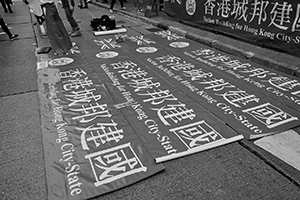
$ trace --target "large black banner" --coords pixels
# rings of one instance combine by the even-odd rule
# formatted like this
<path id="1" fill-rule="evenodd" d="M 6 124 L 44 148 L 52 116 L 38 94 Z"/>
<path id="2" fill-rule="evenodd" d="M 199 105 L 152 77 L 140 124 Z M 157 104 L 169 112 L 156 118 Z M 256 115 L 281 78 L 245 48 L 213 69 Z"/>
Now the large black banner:
<path id="1" fill-rule="evenodd" d="M 165 3 L 165 10 L 166 14 L 183 21 L 193 24 L 202 26 L 207 28 L 234 36 L 250 42 L 284 51 L 287 53 L 300 57 L 300 49 L 299 45 L 300 41 L 300 4 L 298 0 L 213 0 L 176 0 L 172 1 L 168 0 Z"/>
<path id="2" fill-rule="evenodd" d="M 91 68 L 86 64 L 76 65 L 78 55 L 70 55 L 74 58 L 68 57 L 64 57 L 51 60 L 48 64 L 52 67 L 39 69 L 38 74 L 39 93 L 45 161 L 48 196 L 48 200 L 73 200 L 86 199 L 113 191 L 134 183 L 140 180 L 150 176 L 164 169 L 162 165 L 156 164 L 136 135 L 135 132 L 127 122 L 121 113 L 117 111 L 104 85 L 95 74 Z M 37 66 L 42 67 L 41 62 Z"/>
<path id="3" fill-rule="evenodd" d="M 299 109 L 298 96 L 299 90 L 297 81 L 274 71 L 267 70 L 258 65 L 241 60 L 211 49 L 204 45 L 194 42 L 168 31 L 158 31 L 154 33 L 142 36 L 130 36 L 126 38 L 134 44 L 123 46 L 131 52 L 135 52 L 131 48 L 138 50 L 144 48 L 144 51 L 137 56 L 150 69 L 155 71 L 162 78 L 191 98 L 208 111 L 212 113 L 238 132 L 248 139 L 252 139 L 280 132 L 299 125 L 299 112 L 295 111 Z"/>

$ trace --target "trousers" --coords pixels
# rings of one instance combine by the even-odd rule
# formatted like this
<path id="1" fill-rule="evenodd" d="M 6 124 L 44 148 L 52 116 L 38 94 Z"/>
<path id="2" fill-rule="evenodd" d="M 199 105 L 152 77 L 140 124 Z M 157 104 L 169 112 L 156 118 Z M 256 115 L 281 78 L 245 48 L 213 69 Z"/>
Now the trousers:
<path id="1" fill-rule="evenodd" d="M 53 2 L 52 4 L 45 4 L 41 7 L 45 7 L 46 11 L 45 16 L 45 20 L 47 31 L 47 32 L 51 46 L 55 53 L 65 53 L 72 48 L 72 44 L 68 34 L 60 17 L 57 9 Z"/>
<path id="2" fill-rule="evenodd" d="M 0 0 L 0 1 L 5 12 L 9 12 L 7 11 L 12 12 L 11 5 L 11 4 L 10 0 Z"/>
<path id="3" fill-rule="evenodd" d="M 111 0 L 110 9 L 113 10 L 114 5 L 116 2 L 116 0 Z M 122 9 L 124 6 L 124 1 L 123 0 L 119 0 L 121 7 Z"/>
<path id="4" fill-rule="evenodd" d="M 74 20 L 73 13 L 74 11 L 69 8 L 70 7 L 65 7 L 64 9 L 67 21 L 68 21 L 71 26 L 73 31 L 75 31 L 79 30 L 79 28 L 78 24 L 75 19 Z"/>
<path id="5" fill-rule="evenodd" d="M 11 33 L 3 19 L 3 17 L 2 19 L 0 15 L 0 25 L 2 29 L 9 37 L 10 39 L 12 37 L 12 33 Z"/>

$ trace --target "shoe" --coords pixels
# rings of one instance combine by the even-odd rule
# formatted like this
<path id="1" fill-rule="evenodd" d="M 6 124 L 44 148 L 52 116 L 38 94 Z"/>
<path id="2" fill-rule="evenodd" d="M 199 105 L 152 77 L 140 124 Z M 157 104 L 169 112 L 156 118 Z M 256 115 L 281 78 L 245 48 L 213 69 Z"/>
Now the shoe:
<path id="1" fill-rule="evenodd" d="M 13 11 L 11 10 L 9 10 L 9 13 L 13 13 Z"/>
<path id="2" fill-rule="evenodd" d="M 57 56 L 61 56 L 68 55 L 68 52 L 63 52 L 59 53 L 55 52 L 53 53 Z"/>
<path id="3" fill-rule="evenodd" d="M 84 7 L 81 5 L 76 5 L 81 9 Z"/>
<path id="4" fill-rule="evenodd" d="M 112 15 L 113 11 L 112 8 L 111 10 L 110 8 L 109 11 Z"/>
<path id="5" fill-rule="evenodd" d="M 83 8 L 88 8 L 88 6 L 84 6 Z"/>
<path id="6" fill-rule="evenodd" d="M 73 37 L 77 37 L 82 35 L 80 31 L 78 30 L 74 32 L 69 36 Z"/>
<path id="7" fill-rule="evenodd" d="M 16 39 L 19 35 L 17 34 L 15 34 L 11 36 L 10 39 L 12 41 Z"/>
<path id="8" fill-rule="evenodd" d="M 68 35 L 71 35 L 75 32 L 81 30 L 78 28 L 76 29 L 71 30 L 73 31 L 68 32 Z"/>
<path id="9" fill-rule="evenodd" d="M 125 10 L 126 10 L 126 7 L 123 7 L 120 9 Z"/>

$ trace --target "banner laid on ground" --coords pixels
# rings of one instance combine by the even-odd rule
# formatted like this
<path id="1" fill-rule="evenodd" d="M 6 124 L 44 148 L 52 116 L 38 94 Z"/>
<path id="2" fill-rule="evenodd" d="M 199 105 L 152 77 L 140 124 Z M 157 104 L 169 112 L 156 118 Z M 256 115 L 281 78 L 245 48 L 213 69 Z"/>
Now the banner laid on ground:
<path id="1" fill-rule="evenodd" d="M 198 25 L 216 31 L 224 33 L 261 45 L 277 49 L 296 56 L 300 57 L 300 4 L 298 0 L 243 0 L 185 0 L 177 1 L 165 1 L 165 11 L 168 15 L 191 24 Z"/>
<path id="2" fill-rule="evenodd" d="M 262 66 L 258 65 L 236 57 L 232 57 L 222 52 L 211 49 L 206 46 L 191 41 L 168 31 L 159 31 L 154 34 L 147 35 L 149 41 L 160 41 L 150 44 L 160 50 L 153 54 L 142 55 L 150 68 L 158 72 L 167 74 L 163 77 L 212 113 L 228 124 L 239 133 L 243 134 L 245 138 L 252 139 L 280 132 L 299 125 L 300 112 L 299 99 L 300 83 L 291 76 L 276 71 L 271 69 L 266 69 Z"/>
<path id="3" fill-rule="evenodd" d="M 156 164 L 136 135 L 135 130 L 133 130 L 121 113 L 115 108 L 111 98 L 108 94 L 104 85 L 88 65 L 73 65 L 74 58 L 68 57 L 63 57 L 49 61 L 49 68 L 38 69 L 38 81 L 42 128 L 45 163 L 46 169 L 46 176 L 49 200 L 71 200 L 86 199 L 113 191 L 131 184 L 150 176 L 164 169 L 162 165 Z"/>
<path id="4" fill-rule="evenodd" d="M 94 40 L 94 45 L 99 47 L 99 51 L 96 55 L 97 60 L 90 62 L 100 78 L 105 84 L 109 92 L 116 103 L 116 107 L 122 112 L 135 131 L 140 139 L 156 162 L 161 162 L 209 149 L 236 141 L 240 140 L 244 137 L 236 132 L 229 126 L 209 111 L 201 106 L 198 102 L 190 98 L 165 80 L 165 72 L 157 73 L 153 67 L 147 63 L 146 56 L 154 55 L 158 55 L 165 50 L 163 48 L 159 49 L 154 45 L 164 41 L 161 37 L 154 41 L 148 38 L 148 35 L 138 35 L 130 33 L 126 36 L 125 42 L 120 43 L 116 43 L 111 36 L 100 37 Z"/>
<path id="5" fill-rule="evenodd" d="M 119 48 L 112 48 L 108 51 L 99 52 L 99 55 L 103 54 L 120 55 L 110 60 L 100 58 L 105 65 L 99 65 L 95 62 L 95 68 L 102 68 L 109 71 L 109 74 L 115 74 L 113 80 L 117 80 L 126 90 L 130 92 L 130 99 L 142 105 L 144 114 L 145 112 L 147 117 L 153 108 L 141 103 L 145 100 L 137 101 L 143 95 L 133 96 L 138 94 L 132 89 L 134 83 L 144 85 L 155 83 L 151 88 L 158 87 L 168 87 L 168 93 L 174 94 L 171 89 L 175 88 L 176 94 L 179 91 L 187 96 L 197 103 L 204 110 L 220 119 L 224 123 L 234 129 L 237 133 L 241 134 L 248 139 L 252 139 L 276 133 L 298 126 L 300 114 L 297 108 L 299 108 L 297 91 L 297 87 L 278 98 L 280 93 L 275 87 L 275 82 L 272 87 L 267 80 L 277 79 L 281 75 L 263 68 L 263 66 L 251 64 L 244 60 L 239 60 L 223 53 L 219 51 L 214 51 L 206 46 L 177 35 L 169 31 L 158 31 L 153 34 L 139 35 L 127 35 L 125 43 L 121 43 Z M 111 40 L 102 37 L 102 41 L 97 40 L 96 45 L 102 44 L 101 49 L 108 46 L 105 42 Z M 133 77 L 123 78 L 122 72 L 132 73 Z M 117 96 L 114 99 L 123 101 L 122 97 Z M 125 56 L 127 51 L 132 56 Z M 112 91 L 115 96 L 118 92 Z M 277 81 L 279 85 L 283 81 Z M 159 125 L 160 129 L 165 125 Z M 175 97 L 182 102 L 181 98 Z"/>

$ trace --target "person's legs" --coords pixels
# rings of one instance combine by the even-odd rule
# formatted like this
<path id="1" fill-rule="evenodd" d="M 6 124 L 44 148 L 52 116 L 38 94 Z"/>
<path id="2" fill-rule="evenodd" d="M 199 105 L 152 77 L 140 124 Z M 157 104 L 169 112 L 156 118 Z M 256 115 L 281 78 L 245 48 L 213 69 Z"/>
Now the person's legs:
<path id="1" fill-rule="evenodd" d="M 3 19 L 4 18 L 0 18 L 0 24 L 2 29 L 9 37 L 9 39 L 12 35 L 12 34 L 5 23 Z"/>
<path id="2" fill-rule="evenodd" d="M 76 21 L 73 16 L 73 11 L 68 7 L 66 8 L 64 8 L 66 16 L 66 20 L 67 19 L 69 23 L 72 28 L 73 31 L 75 31 L 79 30 L 79 27 Z"/>
<path id="3" fill-rule="evenodd" d="M 79 0 L 79 5 L 78 6 L 81 10 L 83 7 L 83 0 Z"/>
<path id="4" fill-rule="evenodd" d="M 0 17 L 0 25 L 2 29 L 8 36 L 11 40 L 13 40 L 18 37 L 18 34 L 15 34 L 15 35 L 11 33 L 4 21 L 3 18 Z"/>
<path id="5" fill-rule="evenodd" d="M 0 0 L 0 1 L 5 13 L 7 13 L 8 12 L 7 7 L 5 1 L 6 0 Z"/>
<path id="6" fill-rule="evenodd" d="M 4 0 L 7 8 L 10 13 L 12 13 L 13 12 L 11 8 L 10 0 Z"/>
<path id="7" fill-rule="evenodd" d="M 84 8 L 88 8 L 88 5 L 87 0 L 84 0 Z"/>
<path id="8" fill-rule="evenodd" d="M 114 5 L 116 2 L 116 0 L 111 0 L 110 9 L 111 10 L 113 10 Z"/>
<path id="9" fill-rule="evenodd" d="M 126 8 L 125 9 L 123 0 L 119 0 L 120 4 L 122 9 L 125 10 Z"/>
<path id="10" fill-rule="evenodd" d="M 53 2 L 53 4 L 47 5 L 43 5 L 46 9 L 45 19 L 49 40 L 52 48 L 56 54 L 68 53 L 68 52 L 72 47 L 71 41 L 62 21 L 59 15 L 58 11 L 56 7 Z"/>
<path id="11" fill-rule="evenodd" d="M 80 29 L 76 21 L 73 16 L 73 11 L 68 7 L 66 8 L 64 8 L 66 16 L 66 17 L 72 28 L 71 37 L 81 36 L 81 32 L 79 31 Z"/>

